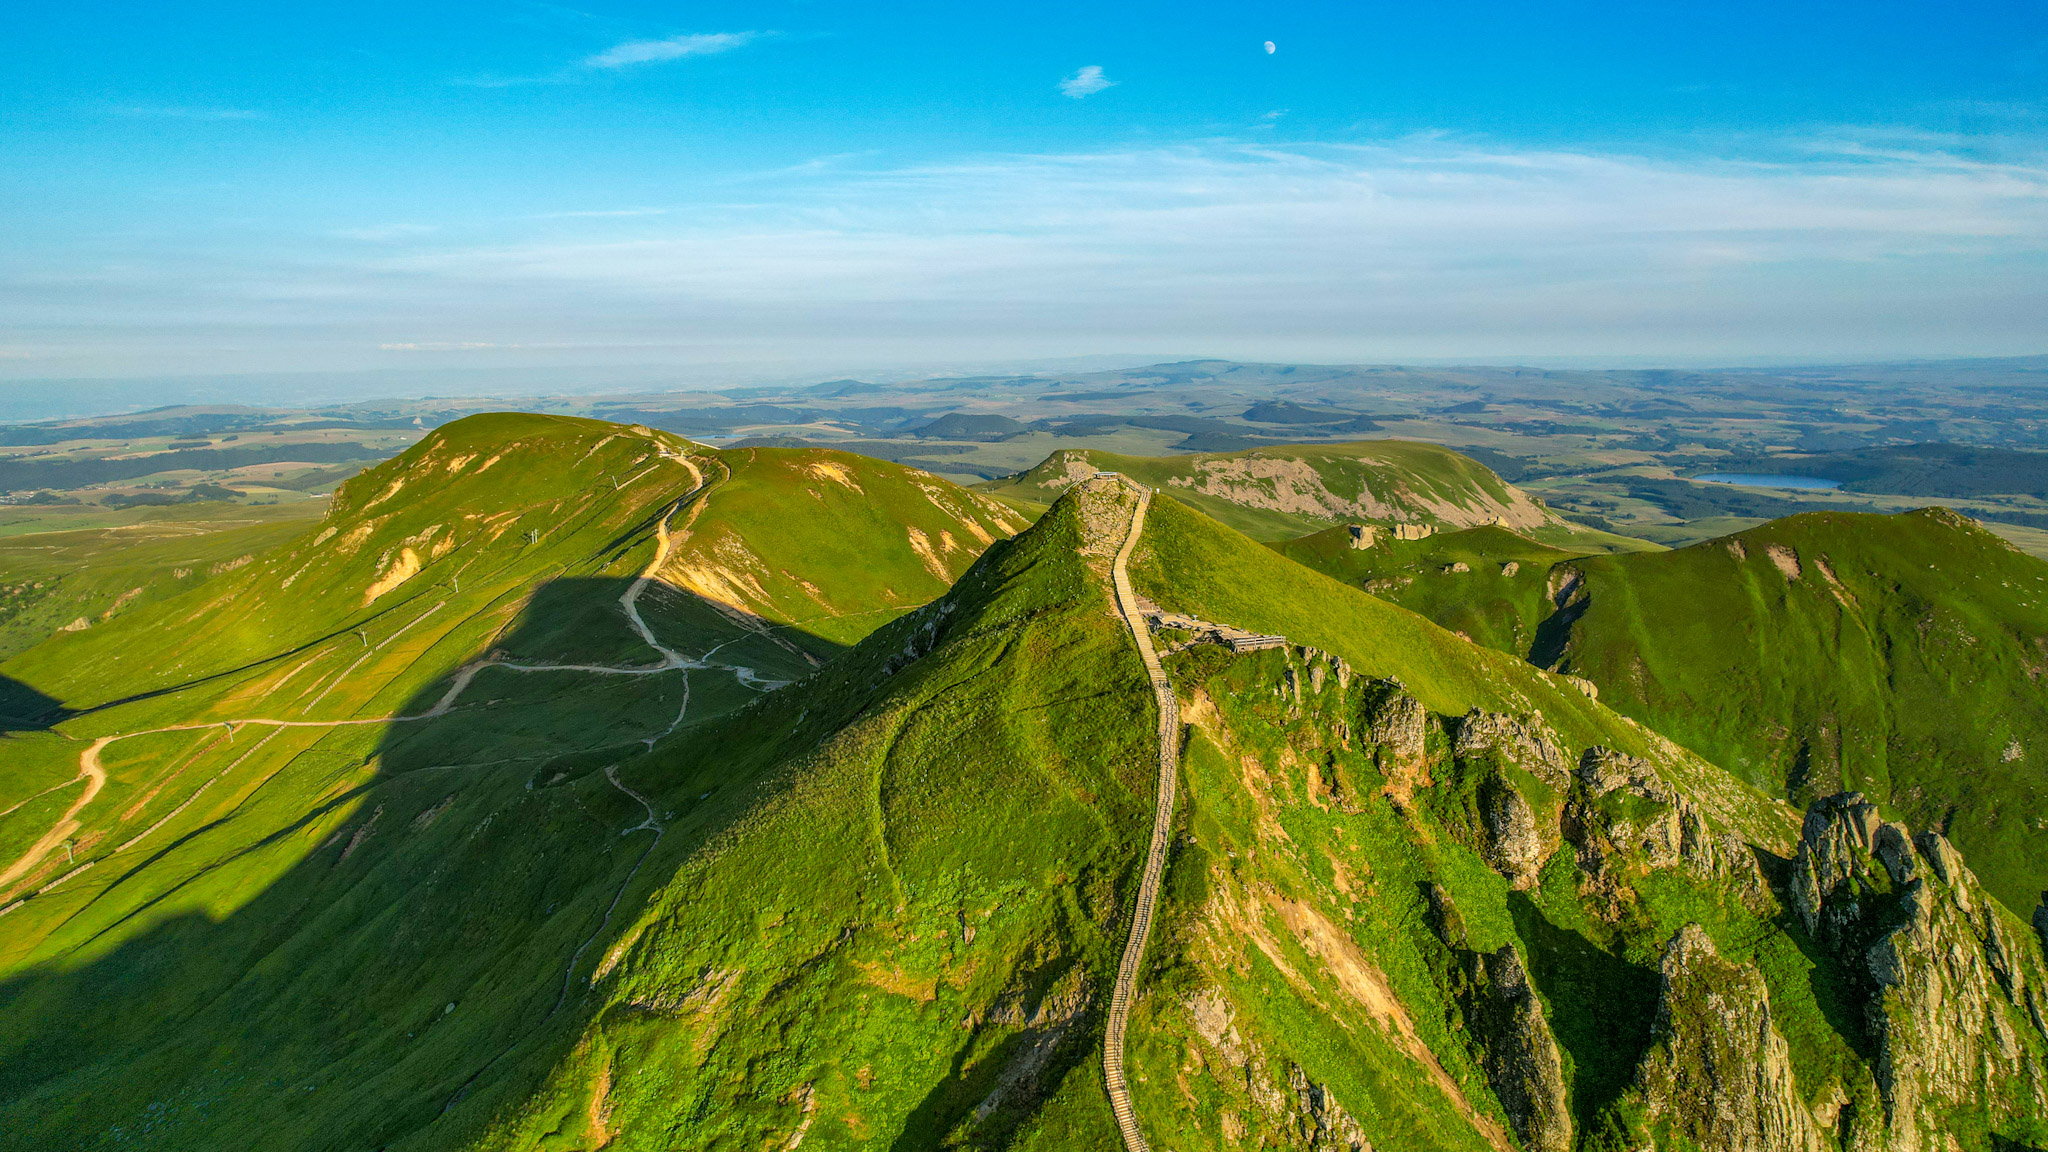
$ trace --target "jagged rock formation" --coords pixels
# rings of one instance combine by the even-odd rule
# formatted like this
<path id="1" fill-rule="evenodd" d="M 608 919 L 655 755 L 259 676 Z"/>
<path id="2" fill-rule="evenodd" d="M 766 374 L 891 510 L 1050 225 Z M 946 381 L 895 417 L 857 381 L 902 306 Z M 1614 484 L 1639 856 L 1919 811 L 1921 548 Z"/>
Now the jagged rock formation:
<path id="1" fill-rule="evenodd" d="M 1673 1132 L 1704 1152 L 1819 1152 L 1822 1140 L 1812 1117 L 1796 1091 L 1787 1042 L 1775 1026 L 1764 978 L 1753 965 L 1732 963 L 1722 958 L 1703 928 L 1689 923 L 1668 943 L 1661 962 L 1659 1000 L 1653 1045 L 1638 1068 L 1636 1085 L 1652 1128 Z"/>
<path id="2" fill-rule="evenodd" d="M 1483 796 L 1483 816 L 1487 837 L 1484 856 L 1519 891 L 1535 886 L 1543 862 L 1556 839 L 1555 828 L 1546 840 L 1534 809 L 1520 791 L 1502 781 L 1494 780 Z"/>
<path id="3" fill-rule="evenodd" d="M 1573 808 L 1570 818 L 1587 836 L 1579 842 L 1582 868 L 1595 877 L 1604 871 L 1607 857 L 1617 852 L 1638 853 L 1651 868 L 1684 862 L 1711 872 L 1717 861 L 1716 845 L 1702 813 L 1694 803 L 1663 781 L 1645 761 L 1597 746 L 1586 752 L 1575 775 L 1587 796 Z M 1596 801 L 1613 796 L 1620 803 L 1600 804 Z"/>
<path id="4" fill-rule="evenodd" d="M 1452 753 L 1458 767 L 1457 777 L 1472 786 L 1480 837 L 1474 848 L 1519 891 L 1533 887 L 1543 863 L 1560 843 L 1558 806 L 1548 793 L 1562 788 L 1568 779 L 1567 758 L 1559 742 L 1539 717 L 1518 717 L 1474 709 L 1454 722 Z M 1519 784 L 1510 769 L 1529 774 Z M 1539 799 L 1531 802 L 1531 787 Z"/>
<path id="5" fill-rule="evenodd" d="M 1464 922 L 1450 894 L 1440 885 L 1431 882 L 1424 890 L 1431 910 L 1431 928 L 1455 959 L 1452 993 L 1469 1034 L 1477 1046 L 1488 1081 L 1523 1146 L 1531 1152 L 1569 1152 L 1573 1127 L 1560 1049 L 1521 959 L 1511 944 L 1489 953 L 1470 949 Z"/>
<path id="6" fill-rule="evenodd" d="M 1548 730 L 1539 717 L 1518 717 L 1485 711 L 1475 708 L 1459 720 L 1452 754 L 1462 758 L 1476 757 L 1492 751 L 1514 765 L 1530 771 L 1554 786 L 1564 786 L 1569 772 L 1568 760 L 1555 735 Z"/>
<path id="7" fill-rule="evenodd" d="M 1410 787 L 1426 778 L 1428 758 L 1427 747 L 1429 716 L 1421 701 L 1409 693 L 1397 682 L 1390 682 L 1381 700 L 1366 715 L 1366 725 L 1369 735 L 1378 748 L 1380 767 L 1392 786 L 1398 789 Z"/>
<path id="8" fill-rule="evenodd" d="M 1809 933 L 1839 956 L 1868 991 L 1863 1024 L 1876 1050 L 1876 1078 L 1885 1109 L 1883 1147 L 1911 1152 L 1937 1147 L 1958 1113 L 1973 1114 L 1988 1126 L 2048 1118 L 2048 1038 L 2043 997 L 2048 980 L 2040 955 L 1983 889 L 1944 836 L 1931 830 L 1911 838 L 1904 827 L 1884 820 L 1860 793 L 1843 793 L 1817 802 L 1808 809 L 1791 881 L 1792 905 Z"/>
<path id="9" fill-rule="evenodd" d="M 1466 1008 L 1467 1024 L 1485 1046 L 1484 1064 L 1490 1084 L 1523 1145 L 1532 1152 L 1566 1152 L 1571 1147 L 1572 1125 L 1560 1051 L 1521 961 L 1511 944 L 1491 953 L 1476 954 L 1475 976 L 1480 978 Z"/>
<path id="10" fill-rule="evenodd" d="M 1295 1131 L 1307 1152 L 1374 1152 L 1358 1122 L 1346 1111 L 1325 1086 L 1310 1080 L 1299 1065 L 1289 1065 L 1288 1083 L 1295 1100 Z"/>

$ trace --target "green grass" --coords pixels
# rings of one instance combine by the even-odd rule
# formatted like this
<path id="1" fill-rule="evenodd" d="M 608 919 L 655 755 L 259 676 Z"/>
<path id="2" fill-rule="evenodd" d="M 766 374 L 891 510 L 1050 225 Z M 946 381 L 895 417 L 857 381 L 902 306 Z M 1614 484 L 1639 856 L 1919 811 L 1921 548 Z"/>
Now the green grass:
<path id="1" fill-rule="evenodd" d="M 1799 804 L 1844 789 L 1866 791 L 1916 828 L 1945 827 L 1993 892 L 2025 916 L 2048 887 L 2048 855 L 2039 850 L 2048 817 L 2048 715 L 2037 687 L 2048 671 L 2048 566 L 1951 513 L 1934 510 L 1890 516 L 1836 512 L 1805 514 L 1668 552 L 1574 558 L 1488 528 L 1351 552 L 1336 531 L 1275 545 L 1282 554 L 1429 617 L 1477 642 L 1595 682 L 1605 702 L 1759 787 Z M 1585 592 L 1561 612 L 1549 594 L 1577 573 Z M 1799 576 L 1790 579 L 1770 557 L 1774 547 L 1797 559 Z M 1444 573 L 1452 562 L 1467 563 L 1469 573 Z"/>
<path id="2" fill-rule="evenodd" d="M 607 780 L 604 768 L 628 772 L 689 705 L 662 754 L 759 700 L 724 667 L 629 678 L 485 668 L 451 711 L 435 721 L 127 736 L 106 748 L 107 783 L 71 843 L 15 883 L 0 903 L 28 896 L 0 921 L 2 1146 L 160 1142 L 182 1147 L 313 1146 L 338 1129 L 376 1145 L 419 1131 L 473 1080 L 477 1103 L 455 1109 L 431 1141 L 460 1143 L 553 1066 L 590 1012 L 580 997 L 557 1013 L 566 965 L 598 933 L 631 876 L 633 910 L 656 875 L 641 807 Z M 647 665 L 654 657 L 620 613 L 617 598 L 653 553 L 653 524 L 692 481 L 654 449 L 678 443 L 595 421 L 493 415 L 459 422 L 344 487 L 327 522 L 197 586 L 37 644 L 3 666 L 12 682 L 71 713 L 53 729 L 12 733 L 0 793 L 0 840 L 13 860 L 75 796 L 78 757 L 89 737 L 254 716 L 310 720 L 419 715 L 446 693 L 455 669 L 476 657 Z M 788 679 L 943 590 L 1005 522 L 974 495 L 903 468 L 820 452 L 697 455 L 713 486 L 675 554 L 675 570 L 773 566 L 734 603 L 715 603 L 679 584 L 643 595 L 639 607 L 662 640 L 684 652 Z M 662 812 L 715 830 L 725 777 L 717 763 L 641 786 L 680 788 Z M 420 572 L 366 603 L 368 589 L 409 548 L 424 561 Z M 866 522 L 832 497 L 851 488 L 810 469 L 823 460 L 868 494 Z M 907 532 L 929 534 L 929 561 Z"/>
<path id="3" fill-rule="evenodd" d="M 1437 445 L 1381 440 L 1350 443 L 1264 447 L 1236 452 L 1157 457 L 1123 455 L 1088 449 L 1063 449 L 1014 479 L 978 486 L 1001 498 L 1046 504 L 1075 479 L 1098 469 L 1117 471 L 1172 494 L 1224 524 L 1259 539 L 1288 539 L 1332 524 L 1369 521 L 1464 525 L 1486 524 L 1501 516 L 1526 528 L 1561 527 L 1561 521 L 1475 461 Z"/>
<path id="4" fill-rule="evenodd" d="M 805 1149 L 1114 1147 L 1100 1069 L 1102 1012 L 1153 819 L 1155 703 L 1072 496 L 1017 536 L 1003 506 L 906 468 L 820 450 L 691 451 L 708 484 L 671 518 L 672 564 L 639 606 L 660 642 L 705 665 L 632 676 L 484 667 L 445 715 L 417 721 L 476 660 L 647 666 L 654 656 L 618 605 L 656 550 L 657 524 L 694 485 L 672 438 L 581 419 L 499 415 L 458 422 L 342 487 L 327 522 L 195 587 L 22 651 L 0 670 L 69 713 L 6 737 L 0 843 L 10 861 L 68 805 L 85 742 L 106 735 L 106 780 L 70 845 L 1 892 L 0 1003 L 0 1148 L 762 1149 L 804 1134 Z M 1298 646 L 1235 658 L 1210 645 L 1168 658 L 1190 724 L 1179 819 L 1128 1051 L 1141 1114 L 1159 1145 L 1191 1150 L 1300 1141 L 1289 1068 L 1324 1086 L 1379 1147 L 1481 1149 L 1471 1117 L 1502 1124 L 1459 994 L 1472 949 L 1518 948 L 1562 1044 L 1582 1129 L 1618 1114 L 1654 1012 L 1656 952 L 1680 923 L 1703 922 L 1729 957 L 1763 970 L 1804 1089 L 1869 1083 L 1869 1058 L 1847 1034 L 1841 974 L 1789 927 L 1775 896 L 1711 875 L 1623 866 L 1620 894 L 1588 889 L 1562 849 L 1535 890 L 1517 893 L 1482 861 L 1472 800 L 1510 784 L 1554 814 L 1557 789 L 1510 762 L 1449 762 L 1445 729 L 1473 707 L 1541 723 L 1574 755 L 1595 743 L 1647 758 L 1725 828 L 1782 851 L 1790 812 L 1546 673 L 1308 567 L 1162 494 L 1130 566 L 1137 589 L 1163 605 L 1313 646 L 1320 688 Z M 1431 784 L 1389 795 L 1364 714 L 1398 680 L 1433 712 Z M 1191 1001 L 1212 988 L 1225 998 L 1247 1057 L 1239 1066 L 1194 1028 Z M 1456 902 L 1466 937 L 1447 946 L 1431 927 L 1429 884 Z M 376 722 L 273 730 L 221 722 L 256 717 Z M 733 668 L 794 683 L 766 694 Z M 421 565 L 408 580 L 388 582 L 409 548 Z"/>

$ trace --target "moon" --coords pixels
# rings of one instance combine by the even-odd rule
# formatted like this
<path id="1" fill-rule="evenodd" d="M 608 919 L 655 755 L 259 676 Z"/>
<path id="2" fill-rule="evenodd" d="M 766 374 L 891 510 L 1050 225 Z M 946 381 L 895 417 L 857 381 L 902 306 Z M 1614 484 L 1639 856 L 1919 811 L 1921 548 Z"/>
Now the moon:
<path id="1" fill-rule="evenodd" d="M 1274 54 L 1277 50 L 1275 43 L 1269 40 L 1264 42 L 1264 49 L 1267 54 Z"/>

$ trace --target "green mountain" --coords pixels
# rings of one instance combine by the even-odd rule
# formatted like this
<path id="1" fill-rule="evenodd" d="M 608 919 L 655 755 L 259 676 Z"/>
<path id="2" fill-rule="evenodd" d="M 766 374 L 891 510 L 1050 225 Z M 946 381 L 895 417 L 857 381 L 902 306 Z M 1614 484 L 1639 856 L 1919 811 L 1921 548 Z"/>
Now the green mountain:
<path id="1" fill-rule="evenodd" d="M 541 417 L 489 417 L 455 424 L 346 486 L 325 525 L 232 574 L 14 657 L 5 673 L 66 709 L 63 720 L 7 737 L 7 901 L 0 909 L 0 1148 L 1115 1148 L 1120 1108 L 1156 1148 L 1638 1149 L 2028 1147 L 2048 1139 L 2041 941 L 1988 894 L 1938 831 L 1914 837 L 1853 795 L 1827 798 L 1804 815 L 1546 672 L 1281 556 L 1175 497 L 1108 478 L 1070 484 L 1027 531 L 990 499 L 896 466 L 813 450 L 705 451 L 644 429 Z M 1141 908 L 1151 927 L 1124 998 L 1117 972 Z M 1113 1095 L 1104 1035 L 1120 1034 L 1127 1095 Z"/>
<path id="2" fill-rule="evenodd" d="M 1677 551 L 1575 558 L 1504 532 L 1480 530 L 1354 551 L 1338 531 L 1277 545 L 1283 554 L 1429 616 L 1475 641 L 1597 684 L 1600 700 L 1767 790 L 1801 804 L 1844 789 L 1865 792 L 1901 820 L 1945 830 L 2008 906 L 2030 912 L 2048 885 L 2048 710 L 2038 685 L 2048 670 L 2048 567 L 1953 512 L 1933 509 L 1893 516 L 1846 513 L 1806 513 Z"/>
<path id="3" fill-rule="evenodd" d="M 1497 523 L 1526 532 L 1569 538 L 1573 529 L 1538 502 L 1468 458 L 1433 444 L 1382 440 L 1347 443 L 1263 447 L 1240 451 L 1160 457 L 1131 457 L 1091 450 L 1062 450 L 1015 478 L 979 486 L 981 490 L 1030 506 L 1047 505 L 1070 486 L 1102 469 L 1120 472 L 1148 486 L 1157 488 L 1258 539 L 1284 539 L 1335 523 L 1367 522 L 1431 527 L 1466 527 Z"/>

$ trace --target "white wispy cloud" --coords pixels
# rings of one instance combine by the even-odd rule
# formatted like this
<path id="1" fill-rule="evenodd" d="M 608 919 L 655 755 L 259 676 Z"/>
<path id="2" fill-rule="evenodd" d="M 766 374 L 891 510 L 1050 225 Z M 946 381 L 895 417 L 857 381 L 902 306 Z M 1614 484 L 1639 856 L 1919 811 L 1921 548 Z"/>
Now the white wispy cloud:
<path id="1" fill-rule="evenodd" d="M 265 114 L 253 110 L 217 107 L 167 106 L 121 106 L 109 110 L 116 115 L 134 117 L 183 119 L 213 121 L 241 121 L 263 119 Z"/>
<path id="2" fill-rule="evenodd" d="M 1080 68 L 1074 73 L 1059 82 L 1059 90 L 1070 98 L 1081 99 L 1115 85 L 1116 82 L 1107 78 L 1102 67 L 1098 65 L 1088 65 Z"/>
<path id="3" fill-rule="evenodd" d="M 688 34 L 659 39 L 627 41 L 584 59 L 582 63 L 587 68 L 612 69 L 691 57 L 721 54 L 740 48 L 762 37 L 763 33 L 752 31 Z"/>
<path id="4" fill-rule="evenodd" d="M 247 332 L 250 323 L 362 334 L 360 347 L 390 340 L 620 346 L 658 341 L 708 359 L 1065 355 L 1135 348 L 1303 361 L 1526 356 L 1807 357 L 2008 353 L 2042 349 L 2048 304 L 2048 152 L 1983 157 L 1949 144 L 1841 130 L 1723 154 L 1658 155 L 1509 147 L 1437 136 L 1338 146 L 1217 141 L 1173 147 L 974 157 L 913 167 L 835 166 L 707 192 L 663 217 L 579 222 L 517 219 L 392 239 L 386 248 L 300 246 L 289 261 L 252 251 L 184 246 L 153 264 L 126 250 L 118 262 L 66 247 L 38 268 L 17 259 L 0 279 L 0 310 L 22 340 L 54 345 L 79 330 Z"/>

